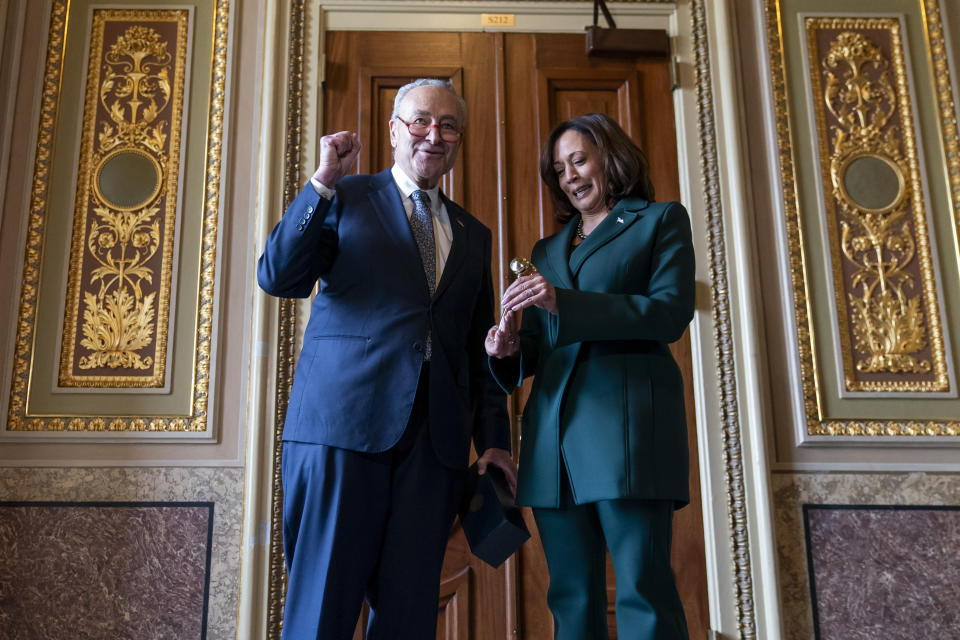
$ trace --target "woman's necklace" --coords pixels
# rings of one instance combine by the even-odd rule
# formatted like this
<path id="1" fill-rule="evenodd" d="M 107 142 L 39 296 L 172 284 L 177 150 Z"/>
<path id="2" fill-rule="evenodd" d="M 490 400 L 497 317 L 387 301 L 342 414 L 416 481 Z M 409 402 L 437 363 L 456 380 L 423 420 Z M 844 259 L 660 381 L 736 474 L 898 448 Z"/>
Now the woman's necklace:
<path id="1" fill-rule="evenodd" d="M 585 240 L 587 236 L 583 232 L 583 221 L 582 216 L 578 222 L 576 230 L 576 236 L 581 240 Z"/>

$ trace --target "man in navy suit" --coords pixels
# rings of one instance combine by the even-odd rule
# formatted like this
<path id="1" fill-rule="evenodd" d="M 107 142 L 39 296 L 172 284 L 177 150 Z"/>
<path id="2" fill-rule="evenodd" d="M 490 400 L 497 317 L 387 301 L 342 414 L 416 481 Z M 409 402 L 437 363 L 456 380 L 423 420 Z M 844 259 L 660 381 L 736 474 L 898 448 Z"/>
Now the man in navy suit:
<path id="1" fill-rule="evenodd" d="M 505 397 L 488 373 L 483 341 L 493 318 L 490 230 L 439 192 L 440 178 L 453 167 L 463 134 L 466 106 L 448 82 L 421 79 L 399 89 L 389 124 L 395 166 L 376 175 L 347 175 L 361 149 L 357 134 L 343 131 L 321 138 L 318 169 L 269 236 L 258 266 L 258 283 L 269 295 L 307 298 L 319 280 L 296 371 L 284 428 L 282 457 L 284 546 L 289 577 L 282 634 L 288 640 L 350 640 L 364 599 L 371 607 L 367 639 L 418 640 L 435 637 L 440 573 L 447 539 L 462 494 L 471 438 L 484 466 L 491 463 L 503 469 L 513 487 L 516 476 L 510 449 Z"/>

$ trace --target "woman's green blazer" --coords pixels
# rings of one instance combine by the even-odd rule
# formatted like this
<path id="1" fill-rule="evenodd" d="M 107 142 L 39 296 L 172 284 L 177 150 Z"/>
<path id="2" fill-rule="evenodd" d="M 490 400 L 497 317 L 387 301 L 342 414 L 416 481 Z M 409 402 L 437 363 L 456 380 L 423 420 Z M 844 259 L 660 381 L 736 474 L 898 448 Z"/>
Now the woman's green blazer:
<path id="1" fill-rule="evenodd" d="M 538 270 L 556 289 L 557 315 L 535 307 L 524 310 L 520 332 L 520 355 L 509 358 L 490 358 L 491 373 L 508 393 L 534 374 L 531 394 L 522 415 L 518 502 L 526 506 L 553 508 L 560 506 L 561 464 L 565 464 L 574 501 L 579 504 L 618 498 L 671 499 L 679 507 L 689 502 L 688 455 L 682 376 L 666 344 L 679 339 L 694 315 L 694 257 L 689 219 L 685 208 L 677 202 L 650 203 L 641 199 L 623 199 L 572 253 L 568 250 L 579 219 L 575 216 L 561 232 L 537 242 L 530 258 Z"/>

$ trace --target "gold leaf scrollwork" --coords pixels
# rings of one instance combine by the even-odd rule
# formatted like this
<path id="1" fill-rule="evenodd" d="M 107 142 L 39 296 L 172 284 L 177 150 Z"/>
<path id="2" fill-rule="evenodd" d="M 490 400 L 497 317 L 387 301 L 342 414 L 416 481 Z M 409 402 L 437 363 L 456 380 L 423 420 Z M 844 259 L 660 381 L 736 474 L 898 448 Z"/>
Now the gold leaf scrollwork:
<path id="1" fill-rule="evenodd" d="M 766 37 L 770 59 L 781 197 L 784 204 L 794 321 L 796 320 L 800 378 L 802 382 L 804 424 L 807 436 L 828 438 L 845 436 L 867 441 L 877 436 L 914 437 L 960 437 L 960 422 L 955 418 L 914 420 L 902 417 L 867 420 L 833 414 L 826 400 L 833 395 L 819 371 L 827 371 L 827 360 L 819 351 L 813 303 L 814 261 L 808 247 L 815 207 L 801 204 L 802 189 L 800 151 L 805 145 L 794 122 L 802 111 L 794 111 L 789 92 L 803 90 L 796 75 L 789 73 L 785 47 L 795 12 L 786 8 L 781 0 L 764 0 Z M 920 7 L 906 14 L 909 20 L 916 19 L 927 26 L 922 45 L 932 71 L 935 88 L 936 125 L 942 136 L 954 225 L 960 224 L 960 139 L 946 41 L 939 0 L 923 0 Z M 901 18 L 872 18 L 829 15 L 804 17 L 815 124 L 822 175 L 831 165 L 822 88 L 822 59 L 826 52 L 820 35 L 825 31 L 866 30 L 889 37 L 889 58 L 897 88 L 908 86 L 908 70 L 900 36 Z M 919 281 L 929 296 L 925 298 L 929 348 L 933 355 L 933 370 L 925 380 L 899 378 L 876 380 L 851 379 L 852 350 L 844 342 L 847 332 L 838 332 L 847 390 L 860 392 L 909 393 L 948 392 L 952 389 L 949 373 L 950 357 L 938 313 L 938 294 L 927 237 L 920 232 L 915 237 L 920 267 Z M 905 176 L 913 188 L 910 195 L 918 202 L 917 219 L 924 216 L 919 164 L 911 126 L 903 128 L 907 157 L 911 159 L 910 173 Z M 838 241 L 831 244 L 834 291 L 842 291 L 839 263 L 848 264 Z M 905 122 L 913 119 L 909 90 L 897 92 Z M 824 206 L 829 214 L 834 205 L 831 177 L 821 175 L 826 195 Z M 842 315 L 849 306 L 845 292 L 836 296 L 838 314 Z M 840 235 L 840 229 L 833 229 L 827 215 L 827 230 L 831 240 Z"/>
<path id="2" fill-rule="evenodd" d="M 81 345 L 92 351 L 91 355 L 80 357 L 79 367 L 86 369 L 100 367 L 146 369 L 152 366 L 153 360 L 150 356 L 143 358 L 135 352 L 152 343 L 155 292 L 143 295 L 140 282 L 152 283 L 153 273 L 145 264 L 158 250 L 160 243 L 160 233 L 157 207 L 149 207 L 136 211 L 116 211 L 106 207 L 98 207 L 94 209 L 99 221 L 93 224 L 88 239 L 88 250 L 99 264 L 91 273 L 91 283 L 100 283 L 96 294 L 85 292 L 85 307 Z"/>
<path id="3" fill-rule="evenodd" d="M 169 102 L 171 95 L 169 72 L 173 58 L 166 43 L 155 30 L 137 24 L 127 29 L 110 48 L 104 57 L 107 67 L 100 89 L 100 102 L 116 125 L 116 130 L 105 123 L 99 138 L 100 152 L 104 153 L 123 143 L 132 146 L 142 145 L 162 159 L 166 137 L 163 131 L 164 122 L 150 126 Z"/>
<path id="4" fill-rule="evenodd" d="M 863 35 L 855 32 L 843 32 L 833 43 L 823 62 L 827 72 L 827 83 L 824 91 L 826 106 L 842 125 L 834 130 L 840 140 L 848 133 L 860 138 L 871 139 L 882 130 L 896 109 L 896 93 L 889 81 L 888 64 L 879 48 L 870 43 Z M 875 73 L 870 75 L 865 67 L 869 62 Z"/>
<path id="5" fill-rule="evenodd" d="M 80 369 L 99 368 L 149 370 L 154 364 L 153 356 L 137 353 L 154 343 L 155 292 L 143 293 L 142 283 L 153 284 L 154 270 L 148 264 L 161 246 L 160 207 L 152 204 L 160 190 L 159 182 L 145 203 L 129 208 L 106 198 L 97 186 L 92 191 L 94 219 L 87 238 L 88 253 L 98 264 L 89 272 L 89 284 L 98 286 L 96 293 L 85 291 L 81 346 L 90 351 L 77 361 Z M 171 91 L 169 73 L 173 58 L 166 43 L 154 29 L 136 24 L 125 30 L 104 54 L 105 72 L 99 91 L 100 102 L 115 126 L 104 123 L 99 134 L 95 166 L 104 167 L 107 162 L 125 153 L 133 157 L 146 156 L 154 166 L 158 182 L 162 180 L 166 165 L 164 121 L 153 124 L 170 101 Z"/>
<path id="6" fill-rule="evenodd" d="M 916 243 L 907 217 L 911 187 L 904 178 L 910 167 L 903 153 L 900 126 L 890 122 L 897 108 L 897 93 L 890 79 L 889 65 L 881 50 L 860 33 L 847 31 L 840 34 L 832 43 L 822 62 L 825 75 L 823 103 L 839 124 L 830 127 L 833 140 L 830 167 L 834 198 L 844 218 L 841 224 L 841 248 L 843 255 L 855 268 L 849 283 L 854 292 L 847 294 L 856 352 L 865 355 L 856 362 L 857 371 L 867 373 L 925 373 L 931 371 L 931 362 L 913 355 L 927 346 L 922 298 L 908 269 L 916 255 Z M 853 163 L 869 158 L 894 176 L 897 182 L 895 195 L 879 203 L 867 203 L 851 194 L 845 186 L 845 178 Z"/>
<path id="7" fill-rule="evenodd" d="M 67 284 L 58 384 L 67 387 L 111 388 L 116 387 L 145 388 L 165 385 L 172 265 L 177 264 L 175 246 L 178 173 L 181 156 L 181 114 L 196 114 L 204 123 L 200 130 L 206 138 L 196 155 L 203 167 L 201 226 L 201 275 L 185 279 L 183 284 L 197 292 L 195 358 L 186 378 L 190 401 L 185 412 L 167 407 L 147 415 L 75 415 L 75 405 L 31 403 L 29 380 L 46 354 L 38 345 L 49 342 L 50 332 L 38 329 L 38 307 L 45 239 L 49 226 L 63 222 L 49 208 L 49 193 L 58 186 L 51 181 L 54 143 L 63 135 L 64 114 L 71 116 L 70 106 L 60 113 L 60 93 L 64 73 L 75 72 L 65 62 L 67 15 L 90 10 L 61 0 L 53 0 L 50 12 L 42 92 L 26 232 L 6 426 L 8 432 L 86 432 L 129 431 L 165 433 L 203 432 L 210 428 L 211 338 L 214 320 L 219 204 L 231 4 L 229 0 L 213 0 L 195 6 L 166 9 L 95 8 L 92 12 L 79 170 Z M 148 267 L 154 267 L 153 281 L 140 280 L 141 292 L 156 295 L 148 305 L 155 308 L 153 344 L 148 352 L 154 360 L 152 373 L 142 375 L 134 369 L 78 375 L 80 340 L 88 336 L 80 325 L 85 295 L 98 293 L 98 286 L 89 286 L 92 269 L 103 265 L 88 256 L 91 224 L 106 225 L 97 215 L 96 171 L 120 154 L 125 154 L 115 164 L 126 170 L 123 160 L 134 160 L 146 174 L 156 173 L 155 194 L 144 187 L 134 201 L 120 200 L 116 209 L 133 216 L 139 209 L 156 206 L 166 213 L 159 220 L 161 243 Z M 100 92 L 107 65 L 103 56 L 110 44 L 103 41 L 109 30 L 116 36 L 133 25 L 157 26 L 157 31 L 171 43 L 173 70 L 167 73 L 171 87 L 168 99 L 162 89 L 153 100 L 157 115 L 150 127 L 163 123 L 163 129 L 148 130 L 135 147 L 120 135 L 118 144 L 110 146 L 110 136 L 116 138 L 121 130 L 101 101 Z M 208 53 L 211 70 L 209 90 L 203 90 L 205 107 L 183 103 L 190 50 Z M 211 17 L 214 27 L 195 50 L 191 43 L 197 32 L 190 29 L 193 13 Z M 140 90 L 143 105 L 136 121 L 146 123 L 150 94 Z M 162 172 L 152 150 L 163 143 Z M 144 245 L 145 236 L 132 233 L 131 246 Z M 127 304 L 107 291 L 117 309 Z M 141 65 L 146 75 L 164 75 Z M 99 404 L 104 414 L 110 414 L 109 404 Z M 84 39 L 83 29 L 77 29 L 75 38 Z M 135 295 L 128 282 L 126 294 Z M 133 159 L 134 148 L 142 156 Z"/>

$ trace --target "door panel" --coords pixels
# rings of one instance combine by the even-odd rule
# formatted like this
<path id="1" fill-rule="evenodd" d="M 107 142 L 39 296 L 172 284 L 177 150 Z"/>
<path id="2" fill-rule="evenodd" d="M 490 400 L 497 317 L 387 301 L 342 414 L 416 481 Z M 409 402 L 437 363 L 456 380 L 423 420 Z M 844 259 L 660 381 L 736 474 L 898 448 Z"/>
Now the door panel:
<path id="1" fill-rule="evenodd" d="M 589 111 L 612 115 L 648 155 L 658 201 L 678 198 L 677 153 L 668 68 L 665 61 L 596 60 L 584 55 L 583 35 L 529 34 L 370 32 L 327 32 L 323 133 L 347 129 L 359 132 L 363 148 L 357 163 L 360 172 L 377 172 L 392 164 L 387 125 L 397 89 L 412 78 L 426 76 L 450 79 L 468 104 L 468 123 L 459 159 L 441 188 L 493 231 L 495 279 L 513 255 L 529 256 L 535 241 L 558 230 L 547 192 L 540 184 L 538 169 L 539 151 L 551 128 L 560 121 Z M 547 570 L 531 513 L 524 513 L 534 538 L 496 571 L 472 556 L 458 524 L 452 531 L 442 574 L 437 638 L 468 640 L 515 638 L 538 640 L 552 638 L 552 619 L 546 604 Z M 684 375 L 691 451 L 691 506 L 675 514 L 673 563 L 692 638 L 705 639 L 708 621 L 704 546 L 691 383 L 690 337 L 686 335 L 671 347 Z M 511 399 L 515 446 L 518 442 L 517 419 L 529 393 L 529 381 Z M 614 576 L 608 560 L 609 627 L 615 639 Z M 363 639 L 362 626 L 358 626 L 356 640 Z M 509 280 L 497 284 L 498 295 Z"/>

